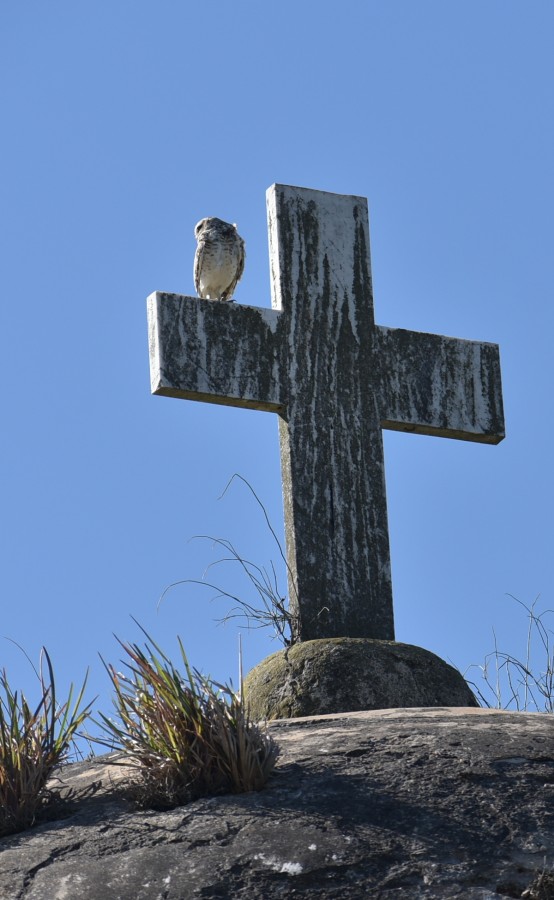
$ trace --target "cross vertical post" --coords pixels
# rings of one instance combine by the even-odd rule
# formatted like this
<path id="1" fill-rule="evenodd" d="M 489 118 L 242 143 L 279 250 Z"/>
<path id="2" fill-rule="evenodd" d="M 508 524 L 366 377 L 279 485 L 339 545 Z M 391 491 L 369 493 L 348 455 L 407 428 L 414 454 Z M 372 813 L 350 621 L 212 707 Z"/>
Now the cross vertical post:
<path id="1" fill-rule="evenodd" d="M 362 198 L 300 191 L 283 187 L 269 192 L 268 205 L 273 306 L 286 319 L 282 369 L 286 384 L 286 404 L 279 421 L 290 601 L 300 620 L 301 633 L 314 637 L 366 636 L 394 640 L 392 593 L 383 450 L 378 403 L 372 389 L 371 354 L 375 336 L 370 262 L 367 202 Z"/>

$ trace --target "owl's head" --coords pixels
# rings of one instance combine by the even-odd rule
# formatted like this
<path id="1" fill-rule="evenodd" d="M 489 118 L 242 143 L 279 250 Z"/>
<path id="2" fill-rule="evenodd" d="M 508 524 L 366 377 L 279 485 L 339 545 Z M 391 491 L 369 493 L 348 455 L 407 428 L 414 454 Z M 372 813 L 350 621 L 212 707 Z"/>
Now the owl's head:
<path id="1" fill-rule="evenodd" d="M 219 234 L 228 234 L 233 231 L 236 231 L 237 226 L 226 222 L 216 217 L 207 217 L 199 221 L 196 225 L 194 230 L 195 238 L 198 240 L 203 233 L 207 231 L 212 231 Z"/>

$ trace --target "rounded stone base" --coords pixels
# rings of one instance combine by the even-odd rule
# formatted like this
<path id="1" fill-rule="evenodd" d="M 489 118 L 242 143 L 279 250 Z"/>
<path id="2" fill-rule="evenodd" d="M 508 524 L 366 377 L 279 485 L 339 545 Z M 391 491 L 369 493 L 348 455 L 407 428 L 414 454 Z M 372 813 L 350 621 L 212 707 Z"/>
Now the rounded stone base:
<path id="1" fill-rule="evenodd" d="M 255 720 L 285 718 L 323 714 L 404 707 L 477 707 L 478 703 L 463 677 L 458 671 L 431 652 L 415 646 L 396 642 L 361 638 L 331 638 L 304 642 L 272 654 L 250 671 L 243 684 L 244 695 L 251 717 Z"/>

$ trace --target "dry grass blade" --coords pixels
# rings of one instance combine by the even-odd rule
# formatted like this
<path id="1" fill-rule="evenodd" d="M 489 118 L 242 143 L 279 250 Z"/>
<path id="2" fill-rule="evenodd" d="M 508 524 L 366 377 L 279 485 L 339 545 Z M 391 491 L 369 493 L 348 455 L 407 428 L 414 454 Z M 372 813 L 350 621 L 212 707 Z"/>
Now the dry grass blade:
<path id="1" fill-rule="evenodd" d="M 300 618 L 298 612 L 298 604 L 291 606 L 279 589 L 275 567 L 272 562 L 270 571 L 243 557 L 229 540 L 205 535 L 196 535 L 193 539 L 207 540 L 224 550 L 227 555 L 208 566 L 203 579 L 182 579 L 171 584 L 162 592 L 158 606 L 170 590 L 178 585 L 187 584 L 199 584 L 217 591 L 216 599 L 222 597 L 232 601 L 233 607 L 218 621 L 223 624 L 233 619 L 244 620 L 248 629 L 269 627 L 286 648 L 300 641 Z M 252 603 L 205 579 L 207 572 L 224 563 L 236 564 L 246 577 L 247 588 L 254 588 L 255 598 Z M 263 514 L 266 524 L 277 547 L 280 556 L 289 574 L 289 583 L 295 593 L 294 581 L 284 553 L 276 533 L 271 524 L 266 510 L 258 495 L 244 477 L 235 473 L 228 482 L 221 496 L 225 495 L 235 480 L 242 482 L 249 490 Z"/>
<path id="2" fill-rule="evenodd" d="M 120 763 L 137 767 L 138 778 L 132 788 L 132 795 L 143 807 L 170 808 L 204 795 L 260 790 L 275 765 L 276 753 L 274 744 L 262 729 L 250 721 L 239 697 L 228 686 L 216 684 L 190 667 L 181 639 L 179 645 L 184 676 L 173 664 L 164 652 L 146 635 L 148 642 L 143 650 L 136 644 L 119 643 L 127 655 L 126 673 L 119 672 L 111 665 L 105 665 L 114 689 L 115 720 L 101 714 L 101 725 L 107 737 L 96 741 L 120 752 Z"/>
<path id="3" fill-rule="evenodd" d="M 73 686 L 66 701 L 59 706 L 57 701 L 53 668 L 47 652 L 43 647 L 39 672 L 40 700 L 35 708 L 31 707 L 24 695 L 12 689 L 5 671 L 0 673 L 0 836 L 23 830 L 33 825 L 43 812 L 52 796 L 46 786 L 51 774 L 66 758 L 77 731 L 89 715 L 91 704 L 80 710 L 86 684 L 86 677 L 77 699 L 73 702 Z"/>
<path id="4" fill-rule="evenodd" d="M 547 616 L 552 615 L 554 611 L 549 609 L 537 612 L 538 598 L 529 605 L 510 595 L 525 611 L 527 616 L 527 631 L 524 651 L 522 659 L 500 650 L 494 633 L 494 651 L 486 656 L 483 665 L 476 667 L 481 670 L 482 680 L 481 685 L 468 681 L 483 706 L 522 711 L 554 712 L 554 633 L 546 624 Z"/>

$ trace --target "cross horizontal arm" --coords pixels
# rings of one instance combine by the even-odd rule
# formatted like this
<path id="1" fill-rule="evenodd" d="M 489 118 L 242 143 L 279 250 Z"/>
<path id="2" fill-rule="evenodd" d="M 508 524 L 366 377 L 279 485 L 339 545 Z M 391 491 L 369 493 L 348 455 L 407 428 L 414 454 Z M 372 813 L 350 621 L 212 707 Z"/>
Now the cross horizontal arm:
<path id="1" fill-rule="evenodd" d="M 156 292 L 148 297 L 151 388 L 154 394 L 268 411 L 281 412 L 284 407 L 281 384 L 278 347 L 278 332 L 280 328 L 280 313 L 270 309 L 216 302 L 175 294 Z"/>
<path id="2" fill-rule="evenodd" d="M 379 362 L 381 406 L 381 426 L 388 429 L 493 444 L 499 443 L 505 435 L 499 352 L 497 344 L 463 340 L 431 334 L 376 326 L 378 352 L 375 357 Z"/>

